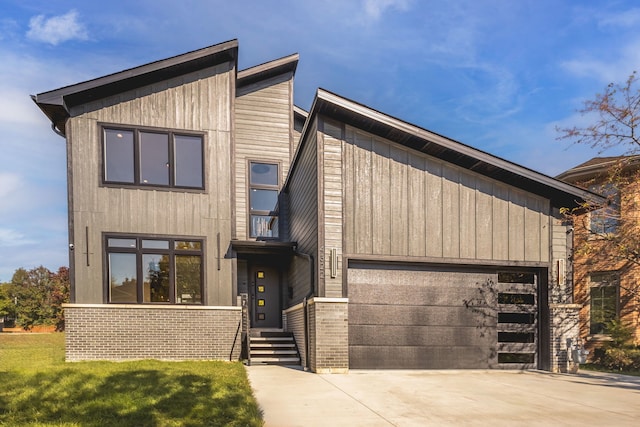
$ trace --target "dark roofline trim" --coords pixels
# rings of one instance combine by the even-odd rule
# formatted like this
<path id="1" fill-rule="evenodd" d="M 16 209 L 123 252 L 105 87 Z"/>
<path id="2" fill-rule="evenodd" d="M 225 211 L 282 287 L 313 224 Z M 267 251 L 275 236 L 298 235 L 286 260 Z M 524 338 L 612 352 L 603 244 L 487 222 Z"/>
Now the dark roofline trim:
<path id="1" fill-rule="evenodd" d="M 151 84 L 227 62 L 232 62 L 237 70 L 238 43 L 236 39 L 157 61 L 83 82 L 38 94 L 31 97 L 39 107 L 60 130 L 64 132 L 64 124 L 69 115 L 70 108 L 83 103 Z"/>
<path id="2" fill-rule="evenodd" d="M 597 202 L 604 202 L 601 196 L 591 192 L 561 181 L 498 157 L 396 118 L 326 90 L 319 88 L 301 135 L 301 142 L 292 163 L 284 188 L 288 189 L 289 179 L 295 169 L 299 155 L 302 150 L 302 144 L 306 141 L 310 123 L 320 114 L 330 117 L 340 110 L 356 115 L 363 119 L 383 126 L 406 135 L 416 137 L 425 142 L 423 149 L 432 144 L 474 159 L 479 163 L 483 163 L 542 185 L 542 186 L 571 197 L 577 202 L 587 199 Z M 394 141 L 410 148 L 417 149 L 399 141 Z M 379 136 L 392 140 L 387 136 Z M 551 195 L 545 197 L 552 199 Z M 517 184 L 506 182 L 511 185 Z M 491 175 L 486 175 L 494 179 Z M 343 121 L 342 117 L 338 119 Z"/>
<path id="3" fill-rule="evenodd" d="M 237 73 L 236 87 L 238 88 L 279 75 L 287 73 L 292 73 L 294 76 L 299 59 L 299 54 L 295 53 L 278 59 L 261 64 L 242 70 Z"/>

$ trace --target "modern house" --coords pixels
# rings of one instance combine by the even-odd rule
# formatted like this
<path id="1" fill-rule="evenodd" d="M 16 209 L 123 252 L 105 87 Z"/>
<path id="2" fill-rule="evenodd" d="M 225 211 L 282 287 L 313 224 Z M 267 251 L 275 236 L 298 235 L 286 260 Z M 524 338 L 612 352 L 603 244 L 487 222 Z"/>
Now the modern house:
<path id="1" fill-rule="evenodd" d="M 67 337 L 66 358 L 70 361 L 93 359 L 258 359 L 250 343 L 286 332 L 293 334 L 302 365 L 316 372 L 341 372 L 356 368 L 534 368 L 559 371 L 566 368 L 566 338 L 577 338 L 578 306 L 573 304 L 570 265 L 571 238 L 559 210 L 595 194 L 452 140 L 319 88 L 309 112 L 293 105 L 293 83 L 298 54 L 237 71 L 238 44 L 235 40 L 37 95 L 32 98 L 51 121 L 54 130 L 66 138 L 68 163 L 69 229 L 73 300 L 65 308 Z"/>
<path id="2" fill-rule="evenodd" d="M 609 199 L 605 207 L 582 215 L 574 221 L 574 300 L 580 307 L 580 337 L 587 349 L 593 349 L 610 340 L 609 329 L 613 320 L 633 329 L 635 344 L 640 343 L 640 264 L 636 252 L 627 252 L 627 248 L 636 251 L 637 242 L 633 243 L 639 234 L 637 229 L 640 210 L 640 183 L 637 179 L 639 160 L 638 156 L 620 156 L 616 157 L 596 157 L 558 175 L 559 179 L 602 194 Z"/>

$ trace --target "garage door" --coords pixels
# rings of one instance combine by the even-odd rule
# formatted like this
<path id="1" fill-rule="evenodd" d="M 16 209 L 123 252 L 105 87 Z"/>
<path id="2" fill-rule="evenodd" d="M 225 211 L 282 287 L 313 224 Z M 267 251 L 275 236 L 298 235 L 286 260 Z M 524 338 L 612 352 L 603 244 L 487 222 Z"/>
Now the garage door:
<path id="1" fill-rule="evenodd" d="M 401 369 L 448 369 L 535 368 L 537 364 L 537 276 L 535 272 L 476 268 L 470 269 L 424 265 L 417 266 L 400 265 L 352 264 L 348 271 L 349 321 L 349 344 L 350 368 L 355 369 L 396 368 Z"/>

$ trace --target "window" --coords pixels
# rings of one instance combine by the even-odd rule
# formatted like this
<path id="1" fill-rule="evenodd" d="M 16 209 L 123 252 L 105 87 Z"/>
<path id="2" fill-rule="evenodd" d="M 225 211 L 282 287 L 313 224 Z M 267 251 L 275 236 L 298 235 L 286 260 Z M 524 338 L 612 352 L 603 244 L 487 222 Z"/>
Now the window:
<path id="1" fill-rule="evenodd" d="M 620 218 L 620 195 L 614 185 L 608 184 L 590 186 L 588 190 L 598 193 L 607 198 L 608 202 L 606 206 L 591 212 L 589 217 L 590 225 L 589 225 L 591 233 L 600 235 L 609 234 L 615 234 L 618 229 Z"/>
<path id="2" fill-rule="evenodd" d="M 203 244 L 202 240 L 148 237 L 106 236 L 107 279 L 108 301 L 112 303 L 154 303 L 177 304 L 202 304 L 203 284 L 202 256 Z"/>
<path id="3" fill-rule="evenodd" d="M 277 164 L 250 162 L 249 169 L 249 199 L 250 233 L 250 237 L 278 237 L 278 218 L 277 214 L 279 187 L 279 168 Z"/>
<path id="4" fill-rule="evenodd" d="M 604 334 L 609 333 L 607 329 L 612 320 L 616 320 L 618 315 L 618 286 L 616 274 L 606 273 L 597 273 L 590 276 L 591 287 L 590 288 L 590 334 Z"/>
<path id="5" fill-rule="evenodd" d="M 204 189 L 203 166 L 203 137 L 199 135 L 178 134 L 174 132 L 150 130 L 110 128 L 104 127 L 103 132 L 104 158 L 104 183 L 111 184 L 162 187 L 189 188 Z"/>

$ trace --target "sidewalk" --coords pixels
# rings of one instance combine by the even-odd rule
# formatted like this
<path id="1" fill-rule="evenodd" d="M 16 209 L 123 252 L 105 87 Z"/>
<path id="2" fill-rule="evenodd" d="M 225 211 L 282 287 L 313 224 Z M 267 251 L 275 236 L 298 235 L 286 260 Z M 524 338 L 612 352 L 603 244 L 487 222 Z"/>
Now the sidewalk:
<path id="1" fill-rule="evenodd" d="M 580 374 L 554 374 L 538 371 L 364 371 L 356 370 L 346 374 L 319 375 L 285 367 L 273 366 L 249 366 L 246 370 L 268 427 L 309 426 L 422 426 L 426 425 L 559 426 L 637 426 L 640 418 L 640 377 L 585 372 Z"/>

